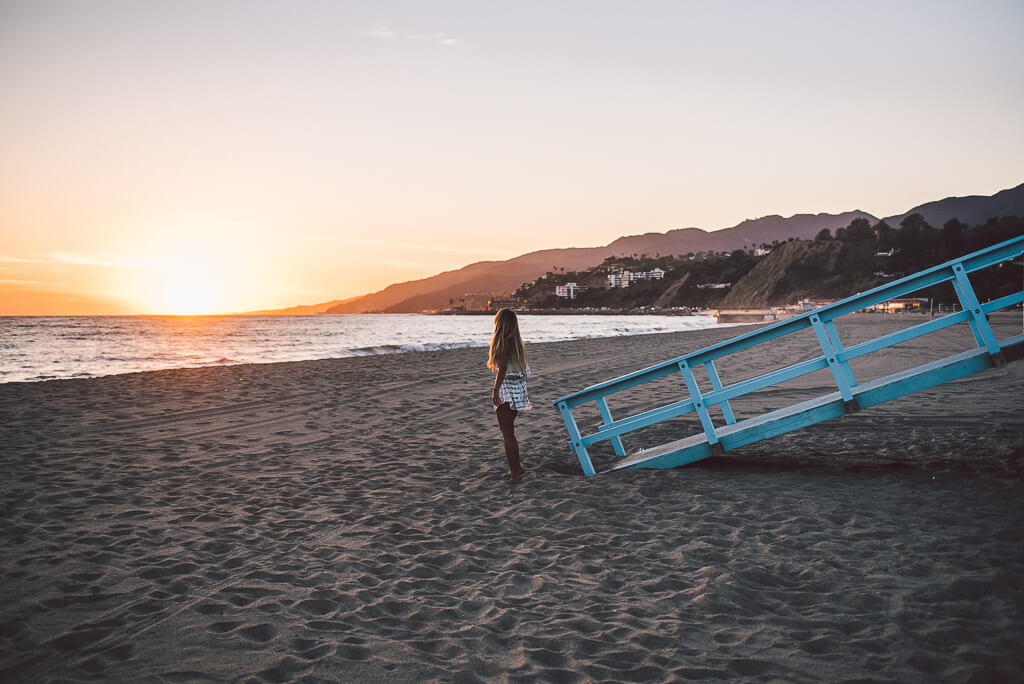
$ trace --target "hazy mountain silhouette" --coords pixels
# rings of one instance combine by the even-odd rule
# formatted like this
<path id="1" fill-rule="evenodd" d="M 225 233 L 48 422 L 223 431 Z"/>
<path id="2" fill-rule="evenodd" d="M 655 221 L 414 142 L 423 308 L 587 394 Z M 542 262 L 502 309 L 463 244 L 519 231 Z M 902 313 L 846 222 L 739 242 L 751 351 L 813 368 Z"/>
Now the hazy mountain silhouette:
<path id="1" fill-rule="evenodd" d="M 991 196 L 979 196 L 951 197 L 923 204 L 897 216 L 888 217 L 884 219 L 891 227 L 899 227 L 900 221 L 911 214 L 918 213 L 933 227 L 941 228 L 949 219 L 956 218 L 971 227 L 985 222 L 988 218 L 1008 216 L 1024 216 L 1024 183 L 1016 187 L 1001 191 Z"/>
<path id="2" fill-rule="evenodd" d="M 811 239 L 824 227 L 832 231 L 847 226 L 854 218 L 865 218 L 875 224 L 879 219 L 861 210 L 837 214 L 799 214 L 786 218 L 774 215 L 744 221 L 733 227 L 710 232 L 697 228 L 688 228 L 622 237 L 603 247 L 554 249 L 536 251 L 503 261 L 484 261 L 422 279 L 394 284 L 376 292 L 342 301 L 302 307 L 301 312 L 358 313 L 369 311 L 414 312 L 448 307 L 450 301 L 474 293 L 505 294 L 513 291 L 520 285 L 557 268 L 572 272 L 600 264 L 606 257 L 637 254 L 662 255 L 707 251 L 729 251 L 785 241 L 790 238 Z M 953 217 L 973 227 L 991 217 L 1024 215 L 1024 184 L 989 196 L 952 197 L 920 205 L 904 213 L 884 219 L 893 227 L 898 227 L 901 220 L 912 213 L 920 213 L 930 225 L 940 227 Z M 297 313 L 294 308 L 264 313 Z"/>
<path id="3" fill-rule="evenodd" d="M 327 313 L 358 313 L 367 311 L 414 312 L 448 307 L 450 301 L 471 293 L 491 293 L 498 295 L 514 291 L 521 283 L 533 280 L 554 268 L 576 271 L 600 264 L 606 257 L 639 254 L 683 254 L 705 251 L 730 251 L 791 238 L 812 238 L 823 228 L 834 229 L 848 225 L 854 218 L 862 217 L 877 222 L 875 217 L 859 211 L 840 214 L 802 214 L 787 218 L 773 215 L 743 222 L 733 227 L 709 233 L 699 228 L 676 229 L 663 233 L 650 233 L 619 238 L 604 247 L 552 249 L 533 252 L 504 261 L 476 262 L 465 267 L 426 278 L 392 285 L 382 290 L 330 308 Z"/>

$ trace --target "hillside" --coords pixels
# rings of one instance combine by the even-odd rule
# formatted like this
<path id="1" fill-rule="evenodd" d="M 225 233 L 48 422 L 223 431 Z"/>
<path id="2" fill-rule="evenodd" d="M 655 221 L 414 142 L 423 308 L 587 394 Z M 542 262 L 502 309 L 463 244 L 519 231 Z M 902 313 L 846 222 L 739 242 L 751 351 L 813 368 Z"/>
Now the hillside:
<path id="1" fill-rule="evenodd" d="M 927 223 L 935 227 L 943 227 L 948 220 L 955 218 L 971 226 L 982 224 L 991 217 L 1024 216 L 1024 183 L 1014 188 L 1003 190 L 991 196 L 977 196 L 951 197 L 920 205 L 902 214 L 883 219 L 891 226 L 898 226 L 907 216 L 916 213 L 921 215 Z"/>
<path id="2" fill-rule="evenodd" d="M 480 262 L 425 278 L 391 285 L 377 292 L 342 301 L 302 307 L 302 311 L 286 309 L 266 313 L 306 313 L 313 309 L 331 313 L 357 313 L 369 311 L 410 312 L 444 308 L 468 295 L 505 295 L 551 271 L 577 272 L 596 266 L 609 257 L 640 255 L 681 255 L 711 251 L 726 252 L 795 239 L 813 239 L 824 227 L 834 232 L 857 218 L 865 218 L 873 225 L 879 221 L 873 216 L 859 210 L 840 214 L 800 214 L 786 218 L 775 215 L 744 221 L 730 228 L 709 232 L 696 227 L 622 237 L 603 247 L 551 249 L 532 252 L 504 261 Z M 917 206 L 904 213 L 884 219 L 889 226 L 896 228 L 908 217 L 918 213 L 930 226 L 940 228 L 954 217 L 969 225 L 978 225 L 993 217 L 1024 216 L 1024 184 L 987 196 L 951 197 Z M 784 288 L 786 284 L 779 280 L 778 287 Z M 822 256 L 815 253 L 809 260 Z"/>
<path id="3" fill-rule="evenodd" d="M 720 304 L 720 308 L 760 308 L 793 303 L 803 298 L 837 299 L 859 291 L 867 290 L 882 282 L 882 278 L 873 275 L 874 259 L 871 243 L 851 243 L 829 240 L 825 241 L 796 241 L 783 244 L 755 266 L 731 288 Z"/>
<path id="4" fill-rule="evenodd" d="M 580 271 L 550 272 L 519 287 L 512 298 L 518 303 L 528 303 L 531 310 L 599 309 L 616 310 L 694 308 L 764 308 L 795 303 L 803 299 L 839 299 L 1024 233 L 1024 219 L 1013 217 L 993 218 L 973 228 L 954 220 L 939 228 L 925 224 L 919 215 L 912 215 L 899 230 L 872 227 L 868 219 L 858 218 L 836 232 L 836 237 L 823 233 L 814 240 L 792 240 L 777 244 L 766 256 L 742 249 L 689 256 L 608 257 L 602 264 Z M 973 274 L 972 281 L 980 298 L 995 298 L 1007 295 L 1021 279 L 1020 263 L 1009 263 Z M 937 303 L 951 304 L 956 301 L 952 287 L 945 283 L 915 295 L 931 298 Z M 556 295 L 556 288 L 574 282 L 578 287 L 572 300 Z M 624 272 L 635 274 L 627 287 L 612 286 L 610 275 L 622 280 Z M 656 268 L 661 270 L 660 277 L 651 277 Z"/>
<path id="5" fill-rule="evenodd" d="M 367 311 L 402 312 L 416 312 L 447 307 L 451 299 L 457 299 L 469 293 L 490 293 L 504 295 L 512 292 L 521 284 L 535 279 L 549 271 L 563 268 L 567 271 L 580 271 L 599 264 L 609 257 L 638 254 L 659 255 L 675 255 L 712 251 L 730 251 L 793 238 L 811 238 L 823 228 L 834 230 L 850 223 L 856 217 L 878 220 L 862 211 L 837 214 L 802 214 L 791 217 L 769 216 L 743 222 L 733 227 L 710 233 L 699 228 L 690 228 L 622 237 L 603 247 L 552 249 L 529 253 L 506 261 L 477 262 L 466 267 L 418 280 L 392 285 L 380 291 L 328 309 L 327 313 L 358 313 Z"/>
<path id="6" fill-rule="evenodd" d="M 907 222 L 908 228 L 884 232 L 856 232 L 848 228 L 842 240 L 793 241 L 782 245 L 758 263 L 728 291 L 719 306 L 723 308 L 767 307 L 794 303 L 805 297 L 815 299 L 839 299 L 1003 241 L 1024 234 L 1024 218 L 1014 217 L 991 218 L 969 230 L 963 222 L 950 221 L 941 228 Z M 983 301 L 1004 296 L 1014 291 L 1021 281 L 1022 270 L 1019 260 L 976 272 L 971 278 L 976 294 Z M 953 304 L 958 301 L 951 285 L 944 283 L 913 294 L 933 299 L 938 303 Z"/>

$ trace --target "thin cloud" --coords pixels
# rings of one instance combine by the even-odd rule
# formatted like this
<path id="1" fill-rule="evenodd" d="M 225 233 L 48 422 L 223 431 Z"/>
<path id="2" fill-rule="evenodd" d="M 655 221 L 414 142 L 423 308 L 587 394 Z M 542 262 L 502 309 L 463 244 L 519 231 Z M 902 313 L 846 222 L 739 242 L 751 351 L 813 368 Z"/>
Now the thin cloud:
<path id="1" fill-rule="evenodd" d="M 395 36 L 394 32 L 387 28 L 383 27 L 375 27 L 377 28 L 370 29 L 363 32 L 363 35 L 375 38 L 392 38 Z"/>
<path id="2" fill-rule="evenodd" d="M 63 282 L 20 279 L 0 279 L 0 284 L 15 285 L 29 287 L 53 287 L 60 288 L 67 287 L 68 284 Z"/>
<path id="3" fill-rule="evenodd" d="M 187 269 L 192 267 L 185 263 L 137 256 L 107 253 L 94 253 L 54 251 L 43 254 L 41 258 L 25 258 L 0 255 L 0 262 L 13 263 L 63 265 L 134 269 Z M 10 270 L 1 267 L 2 270 Z"/>
<path id="4" fill-rule="evenodd" d="M 457 38 L 450 37 L 443 33 L 438 32 L 431 34 L 415 34 L 407 36 L 409 38 L 415 40 L 422 40 L 436 43 L 444 45 L 453 45 L 459 42 Z"/>
<path id="5" fill-rule="evenodd" d="M 6 256 L 0 255 L 0 262 L 15 263 L 53 263 L 52 260 L 37 259 L 16 257 Z"/>
<path id="6" fill-rule="evenodd" d="M 59 251 L 45 253 L 42 258 L 31 258 L 8 256 L 0 256 L 0 262 L 11 263 L 40 264 L 61 264 L 99 266 L 111 266 L 122 267 L 135 266 L 144 267 L 154 265 L 138 258 L 119 255 L 102 254 L 98 255 L 74 252 L 65 252 Z"/>
<path id="7" fill-rule="evenodd" d="M 399 34 L 392 30 L 386 27 L 377 27 L 363 31 L 363 35 L 368 37 L 386 39 L 401 38 L 411 40 L 431 42 L 442 45 L 451 46 L 460 42 L 459 39 L 448 35 L 442 32 L 436 32 L 428 34 Z"/>
<path id="8" fill-rule="evenodd" d="M 75 265 L 123 268 L 176 268 L 180 265 L 170 262 L 140 257 L 112 254 L 92 254 L 73 252 L 50 252 L 45 255 L 49 261 L 37 263 L 54 263 Z"/>

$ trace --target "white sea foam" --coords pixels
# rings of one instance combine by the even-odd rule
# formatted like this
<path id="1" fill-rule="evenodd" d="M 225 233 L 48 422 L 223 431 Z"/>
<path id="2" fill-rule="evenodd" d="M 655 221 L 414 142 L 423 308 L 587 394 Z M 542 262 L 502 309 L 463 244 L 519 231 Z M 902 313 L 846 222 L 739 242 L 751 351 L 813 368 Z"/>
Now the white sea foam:
<path id="1" fill-rule="evenodd" d="M 0 317 L 0 382 L 29 381 L 98 376 L 161 369 L 304 360 L 429 351 L 488 346 L 493 328 L 491 316 L 434 316 L 397 314 L 373 315 L 160 317 Z M 606 315 L 524 315 L 519 318 L 524 338 L 531 343 L 691 330 L 716 326 L 714 319 L 706 316 Z"/>

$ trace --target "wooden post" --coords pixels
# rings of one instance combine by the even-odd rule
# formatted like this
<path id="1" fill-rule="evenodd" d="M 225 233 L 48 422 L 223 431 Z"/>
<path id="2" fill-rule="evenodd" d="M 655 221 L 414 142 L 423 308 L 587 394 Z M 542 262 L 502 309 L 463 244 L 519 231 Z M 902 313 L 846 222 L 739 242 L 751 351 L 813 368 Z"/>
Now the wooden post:
<path id="1" fill-rule="evenodd" d="M 614 422 L 611 413 L 604 396 L 600 396 L 595 400 L 605 425 Z M 620 456 L 626 456 L 626 451 L 620 436 L 616 435 L 610 438 L 615 453 Z"/>
<path id="2" fill-rule="evenodd" d="M 858 412 L 859 407 L 852 393 L 852 372 L 848 374 L 842 367 L 837 353 L 843 348 L 836 349 L 836 343 L 829 335 L 819 315 L 811 316 L 810 321 L 837 385 L 845 406 L 848 412 Z"/>
<path id="3" fill-rule="evenodd" d="M 986 347 L 996 366 L 1006 365 L 998 343 L 978 300 L 961 262 L 952 266 L 955 275 L 954 286 L 961 303 L 970 316 L 971 327 L 980 346 Z"/>
<path id="4" fill-rule="evenodd" d="M 582 442 L 582 437 L 572 413 L 572 411 L 564 401 L 559 403 L 558 407 L 566 426 L 570 439 L 570 444 L 576 453 L 585 475 L 594 475 L 596 472 L 593 466 L 586 448 Z"/>
<path id="5" fill-rule="evenodd" d="M 842 358 L 843 346 L 833 320 L 825 320 L 823 324 L 837 356 L 837 365 L 839 369 L 845 376 L 846 382 L 851 388 L 858 386 L 851 367 L 848 361 Z"/>
<path id="6" fill-rule="evenodd" d="M 719 390 L 724 388 L 716 368 L 713 360 L 709 360 L 704 364 L 706 369 L 713 389 Z M 719 403 L 722 410 L 724 418 L 727 424 L 735 424 L 736 420 L 735 416 L 727 400 Z"/>
<path id="7" fill-rule="evenodd" d="M 704 404 L 702 394 L 690 367 L 686 361 L 680 361 L 678 365 L 691 396 L 697 413 L 708 441 L 708 445 L 714 448 L 717 444 L 718 451 L 721 451 L 718 436 L 706 405 Z"/>

